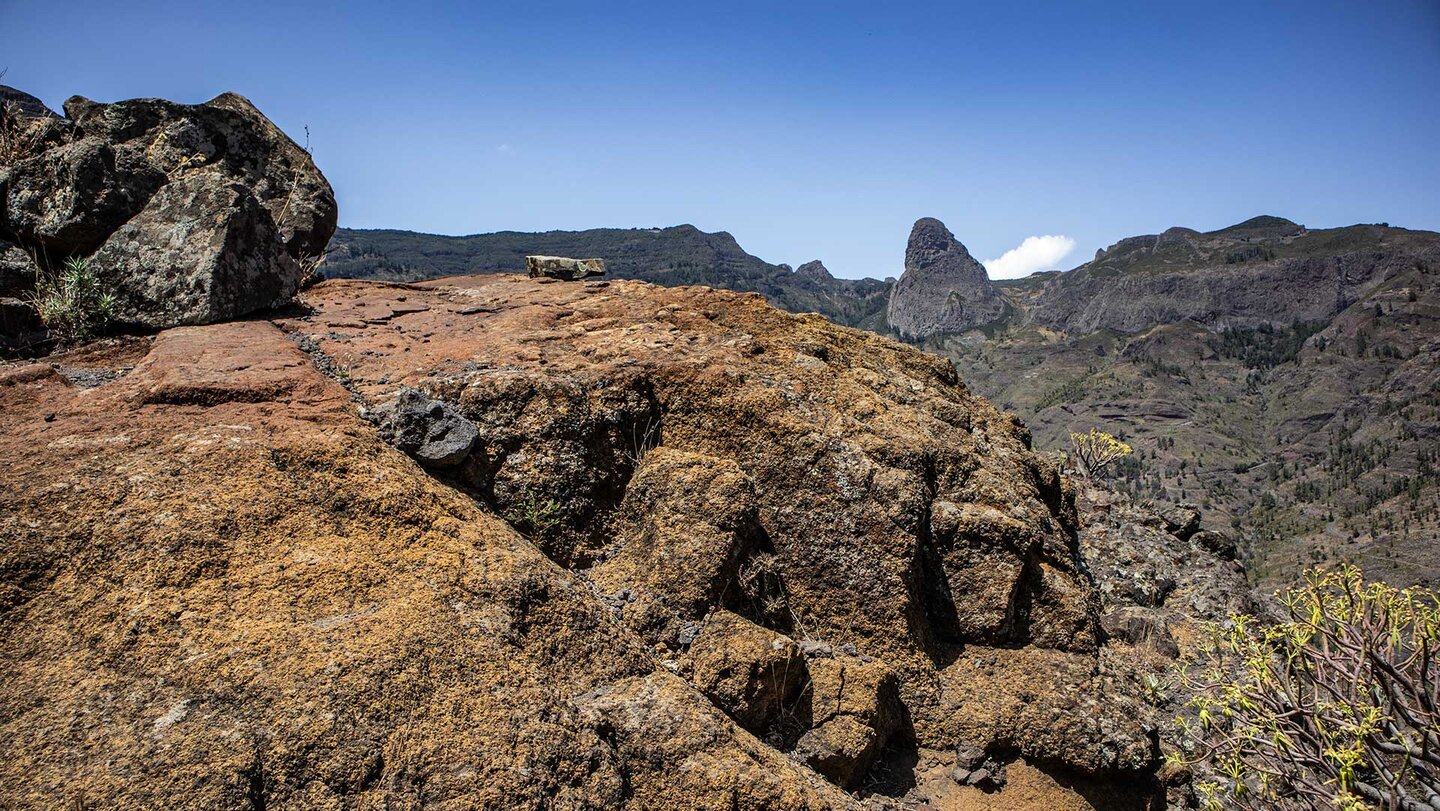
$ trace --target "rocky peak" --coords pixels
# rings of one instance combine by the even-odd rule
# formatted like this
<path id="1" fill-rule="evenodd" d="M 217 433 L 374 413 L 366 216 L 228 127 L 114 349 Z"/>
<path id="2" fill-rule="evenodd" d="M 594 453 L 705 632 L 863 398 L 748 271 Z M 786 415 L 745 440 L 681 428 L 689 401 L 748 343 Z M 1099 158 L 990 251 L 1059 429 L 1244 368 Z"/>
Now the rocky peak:
<path id="1" fill-rule="evenodd" d="M 820 260 L 816 259 L 801 265 L 793 272 L 799 276 L 812 279 L 819 281 L 832 281 L 834 277 L 823 264 Z"/>
<path id="2" fill-rule="evenodd" d="M 1239 238 L 1279 238 L 1296 235 L 1304 230 L 1303 226 L 1285 218 L 1269 215 L 1262 215 L 1211 233 L 1215 235 L 1221 235 Z"/>
<path id="3" fill-rule="evenodd" d="M 924 338 L 935 334 L 961 332 L 996 320 L 1004 313 L 1004 303 L 982 266 L 940 220 L 923 217 L 914 224 L 907 246 L 904 272 L 892 291 L 887 317 L 888 323 L 905 337 Z"/>

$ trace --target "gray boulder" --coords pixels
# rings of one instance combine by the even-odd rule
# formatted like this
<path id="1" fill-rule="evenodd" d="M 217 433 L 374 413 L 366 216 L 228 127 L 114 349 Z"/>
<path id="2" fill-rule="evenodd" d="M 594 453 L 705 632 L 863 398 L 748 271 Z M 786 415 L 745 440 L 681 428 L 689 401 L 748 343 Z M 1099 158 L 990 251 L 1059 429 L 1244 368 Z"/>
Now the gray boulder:
<path id="1" fill-rule="evenodd" d="M 916 339 L 938 334 L 961 332 L 993 322 L 1005 313 L 1005 304 L 989 279 L 985 269 L 938 219 L 922 218 L 914 224 L 907 246 L 904 272 L 893 287 L 887 313 L 888 323 L 904 337 Z"/>
<path id="2" fill-rule="evenodd" d="M 138 99 L 108 104 L 98 103 L 76 95 L 63 105 L 79 136 L 100 138 L 113 145 L 118 155 L 140 158 L 172 179 L 194 171 L 218 172 L 247 186 L 271 216 L 287 253 L 294 258 L 321 253 L 336 228 L 338 210 L 333 191 L 309 155 L 242 96 L 228 92 L 200 105 L 184 105 L 160 99 Z"/>
<path id="3" fill-rule="evenodd" d="M 123 223 L 143 209 L 151 196 L 167 182 L 164 172 L 132 154 L 117 155 L 116 150 L 103 139 L 91 137 L 58 146 L 0 170 L 0 187 L 3 191 L 4 209 L 3 235 L 18 244 L 32 248 L 41 257 L 57 265 L 69 256 L 89 254 Z"/>
<path id="4" fill-rule="evenodd" d="M 598 258 L 582 259 L 535 255 L 526 257 L 526 265 L 530 277 L 535 278 L 543 277 L 571 281 L 593 276 L 601 276 L 605 274 L 605 261 Z"/>
<path id="5" fill-rule="evenodd" d="M 427 467 L 442 468 L 457 466 L 467 458 L 477 442 L 478 432 L 477 427 L 451 406 L 413 389 L 401 389 L 397 398 L 384 415 L 381 426 L 381 434 L 394 445 Z"/>
<path id="6" fill-rule="evenodd" d="M 245 185 L 218 173 L 192 173 L 161 188 L 145 209 L 120 228 L 90 260 L 90 264 L 118 301 L 115 317 L 119 322 L 157 329 L 180 325 L 214 323 L 285 303 L 298 290 L 302 273 L 298 264 L 285 251 L 270 214 Z"/>

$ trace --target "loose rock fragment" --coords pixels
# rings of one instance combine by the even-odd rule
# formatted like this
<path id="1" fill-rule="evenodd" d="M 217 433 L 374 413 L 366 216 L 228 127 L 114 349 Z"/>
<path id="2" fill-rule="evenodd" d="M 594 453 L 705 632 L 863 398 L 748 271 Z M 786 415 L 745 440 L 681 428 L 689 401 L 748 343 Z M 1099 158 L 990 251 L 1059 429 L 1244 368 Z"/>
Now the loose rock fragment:
<path id="1" fill-rule="evenodd" d="M 530 277 L 535 278 L 545 277 L 568 281 L 573 281 L 592 276 L 601 276 L 605 274 L 605 260 L 598 258 L 580 259 L 535 255 L 526 257 L 526 265 Z"/>

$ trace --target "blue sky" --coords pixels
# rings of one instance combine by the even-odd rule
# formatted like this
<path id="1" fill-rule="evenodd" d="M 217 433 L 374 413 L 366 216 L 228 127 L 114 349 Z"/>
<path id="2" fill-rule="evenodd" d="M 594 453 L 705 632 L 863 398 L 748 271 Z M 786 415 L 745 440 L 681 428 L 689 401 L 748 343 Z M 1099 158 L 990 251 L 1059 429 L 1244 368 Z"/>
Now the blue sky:
<path id="1" fill-rule="evenodd" d="M 1440 2 L 1034 3 L 413 3 L 125 2 L 0 0 L 4 80 L 58 107 L 72 93 L 103 100 L 153 95 L 197 103 L 229 89 L 247 96 L 297 140 L 306 138 L 338 194 L 343 225 L 459 233 L 689 224 L 733 233 L 747 250 L 774 263 L 823 259 L 838 276 L 898 275 L 909 225 L 920 216 L 939 216 L 982 261 L 998 257 L 1037 235 L 1021 261 L 1006 261 L 1011 273 L 1036 269 L 1035 257 L 1070 268 L 1117 239 L 1180 224 L 1209 230 L 1267 212 L 1319 227 L 1378 221 L 1415 228 L 1440 229 Z"/>

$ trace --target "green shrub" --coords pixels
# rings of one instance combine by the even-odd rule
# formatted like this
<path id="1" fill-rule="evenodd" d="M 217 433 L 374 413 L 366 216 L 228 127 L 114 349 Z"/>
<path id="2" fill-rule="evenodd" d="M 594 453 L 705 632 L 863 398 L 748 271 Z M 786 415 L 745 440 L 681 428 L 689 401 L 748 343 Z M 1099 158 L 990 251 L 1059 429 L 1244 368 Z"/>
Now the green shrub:
<path id="1" fill-rule="evenodd" d="M 103 332 L 114 316 L 117 302 L 113 294 L 104 290 L 97 275 L 84 259 L 72 258 L 56 271 L 42 271 L 38 276 L 33 302 L 41 320 L 61 344 L 75 344 L 84 342 Z"/>
<path id="2" fill-rule="evenodd" d="M 1215 775 L 1197 784 L 1207 808 L 1288 809 L 1334 808 L 1415 811 L 1440 807 L 1440 710 L 1437 706 L 1437 656 L 1440 652 L 1440 596 L 1422 588 L 1399 589 L 1377 582 L 1365 582 L 1359 570 L 1347 565 L 1333 571 L 1308 571 L 1303 585 L 1281 596 L 1285 620 L 1265 626 L 1243 615 L 1211 628 L 1198 665 L 1186 678 L 1195 719 L 1177 721 L 1195 762 Z"/>

